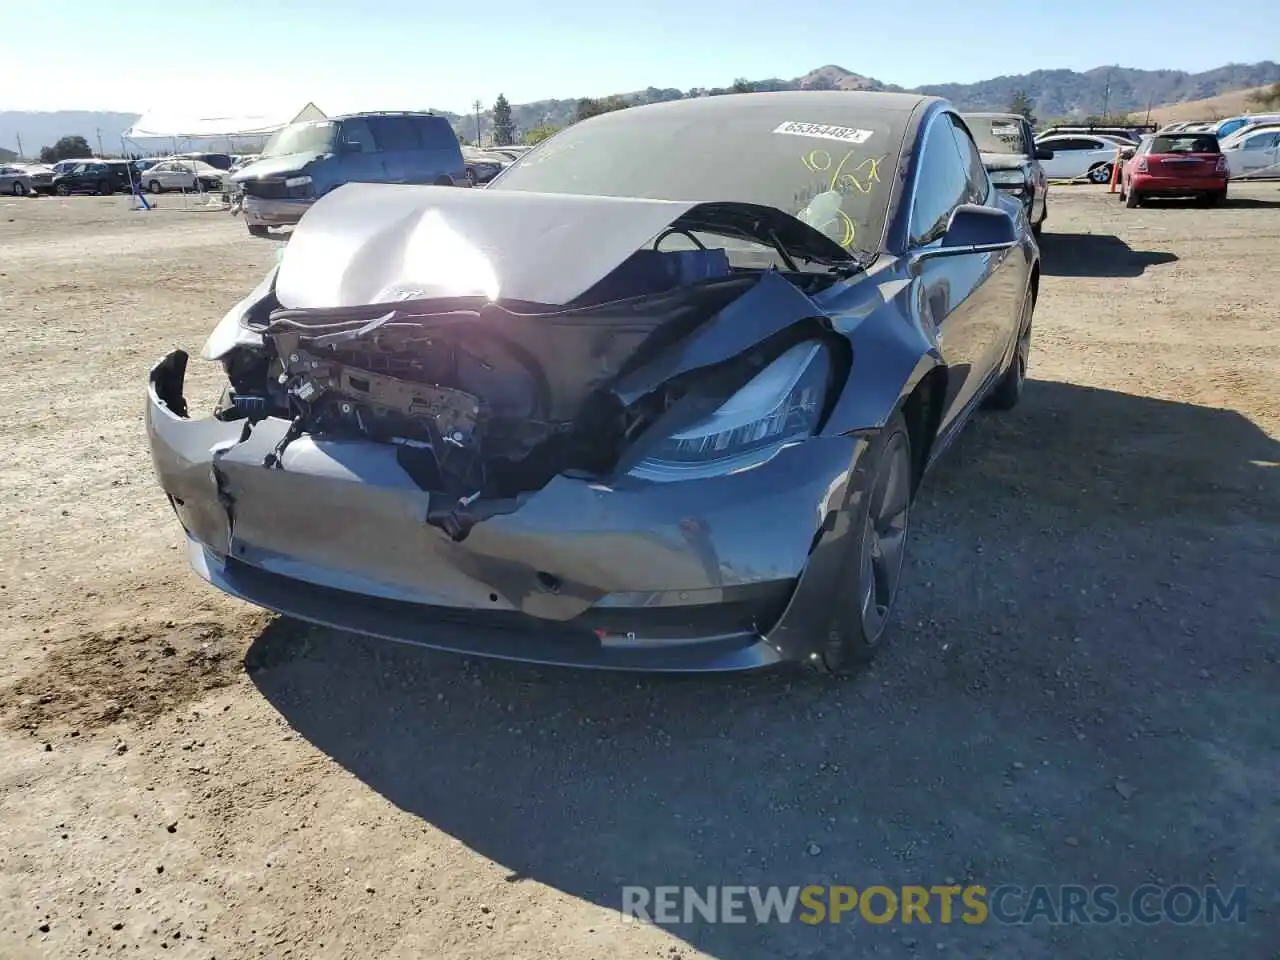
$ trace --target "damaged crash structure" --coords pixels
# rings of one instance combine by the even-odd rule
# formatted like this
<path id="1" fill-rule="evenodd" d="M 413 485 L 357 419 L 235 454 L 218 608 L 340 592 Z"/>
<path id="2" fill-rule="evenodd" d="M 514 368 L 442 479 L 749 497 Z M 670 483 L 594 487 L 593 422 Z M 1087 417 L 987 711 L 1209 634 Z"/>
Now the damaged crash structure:
<path id="1" fill-rule="evenodd" d="M 663 670 L 744 669 L 792 659 L 839 667 L 841 632 L 866 604 L 857 577 L 875 482 L 863 461 L 904 399 L 942 361 L 927 339 L 908 329 L 891 339 L 864 324 L 875 313 L 900 309 L 894 284 L 854 283 L 869 265 L 810 224 L 770 206 L 436 187 L 350 184 L 317 202 L 293 236 L 280 263 L 214 330 L 203 355 L 222 364 L 229 382 L 211 417 L 191 418 L 183 392 L 188 355 L 175 350 L 151 370 L 147 419 L 155 470 L 187 536 L 191 562 L 201 575 L 227 592 L 268 608 L 325 625 L 438 648 L 548 663 Z M 929 453 L 923 443 L 888 497 L 901 498 L 901 523 Z M 925 392 L 918 421 L 937 431 L 944 397 Z M 726 249 L 736 245 L 768 265 L 732 266 Z M 866 384 L 851 389 L 862 359 L 858 330 L 865 331 Z"/>

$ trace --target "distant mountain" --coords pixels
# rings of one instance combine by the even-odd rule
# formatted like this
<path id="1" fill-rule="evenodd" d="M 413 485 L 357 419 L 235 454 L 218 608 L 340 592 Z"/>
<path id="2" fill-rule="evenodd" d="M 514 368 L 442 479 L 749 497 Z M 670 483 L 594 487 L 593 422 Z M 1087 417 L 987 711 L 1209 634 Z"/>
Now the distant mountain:
<path id="1" fill-rule="evenodd" d="M 915 92 L 945 97 L 961 110 L 1004 110 L 1018 89 L 1030 96 L 1038 119 L 1126 113 L 1215 96 L 1230 91 L 1280 82 L 1280 64 L 1268 61 L 1254 64 L 1232 64 L 1201 73 L 1170 70 L 1150 71 L 1119 67 L 1099 67 L 1082 73 L 1069 70 L 1035 71 L 1028 74 L 999 77 L 971 84 L 940 84 L 915 88 Z M 753 90 L 848 90 L 901 91 L 905 88 L 855 73 L 837 65 L 825 65 L 791 81 L 774 78 L 747 82 Z M 573 120 L 577 110 L 578 100 L 546 100 L 512 106 L 513 117 L 519 131 L 526 131 L 543 123 L 560 127 Z M 619 95 L 633 105 L 698 96 L 731 93 L 734 87 L 679 89 L 650 87 L 645 90 Z M 449 114 L 464 139 L 476 139 L 476 118 Z M 490 114 L 480 114 L 481 137 L 489 136 Z"/>
<path id="2" fill-rule="evenodd" d="M 972 84 L 952 84 L 930 85 L 919 88 L 920 92 L 945 97 L 962 109 L 979 110 L 1000 110 L 1006 107 L 1015 91 L 1022 90 L 1032 99 L 1036 116 L 1041 119 L 1060 117 L 1126 113 L 1144 111 L 1148 108 L 1213 97 L 1226 92 L 1280 81 L 1280 63 L 1265 61 L 1257 64 L 1231 64 L 1197 74 L 1171 70 L 1148 71 L 1119 67 L 1098 67 L 1083 73 L 1067 70 L 1036 71 L 1019 76 L 1004 76 Z"/>
<path id="3" fill-rule="evenodd" d="M 1004 109 L 1018 89 L 1029 95 L 1039 119 L 1139 112 L 1149 108 L 1209 98 L 1234 90 L 1280 82 L 1280 64 L 1266 61 L 1253 64 L 1231 64 L 1200 73 L 1171 70 L 1142 70 L 1120 67 L 1099 67 L 1082 73 L 1069 70 L 1042 70 L 1015 76 L 1002 76 L 971 84 L 941 84 L 918 87 L 918 92 L 946 97 L 962 110 Z M 0 111 L 0 145 L 15 149 L 19 135 L 28 157 L 65 135 L 82 134 L 96 149 L 99 135 L 106 152 L 119 151 L 121 134 L 137 119 L 138 114 L 79 111 L 38 112 Z M 832 65 L 825 65 L 796 78 L 735 81 L 755 90 L 869 90 L 899 91 L 903 88 Z M 511 105 L 517 131 L 526 131 L 543 124 L 560 127 L 574 119 L 580 100 L 571 97 Z M 631 105 L 734 92 L 734 86 L 681 89 L 653 87 L 617 95 Z M 466 140 L 476 139 L 477 116 L 441 111 Z M 487 139 L 493 123 L 490 110 L 479 115 L 480 136 Z M 147 144 L 153 150 L 165 150 L 168 144 Z"/>

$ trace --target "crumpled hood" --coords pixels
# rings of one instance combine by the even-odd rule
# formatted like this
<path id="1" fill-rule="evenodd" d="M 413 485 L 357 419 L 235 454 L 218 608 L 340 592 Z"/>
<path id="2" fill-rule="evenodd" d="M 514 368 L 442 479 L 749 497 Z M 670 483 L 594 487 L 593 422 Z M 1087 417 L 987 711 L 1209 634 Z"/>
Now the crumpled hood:
<path id="1" fill-rule="evenodd" d="M 679 221 L 689 229 L 716 229 L 730 236 L 766 241 L 771 231 L 794 255 L 845 262 L 852 256 L 817 230 L 774 208 L 738 203 L 711 203 L 457 188 L 441 186 L 348 183 L 318 200 L 302 219 L 286 247 L 280 266 L 275 295 L 282 306 L 294 309 L 334 308 L 410 300 L 473 296 L 550 305 L 566 305 L 591 288 L 665 228 Z"/>
<path id="2" fill-rule="evenodd" d="M 987 170 L 1022 169 L 1028 162 L 1029 158 L 1025 155 L 1013 154 L 981 153 L 982 162 Z"/>
<path id="3" fill-rule="evenodd" d="M 293 174 L 323 155 L 316 152 L 301 152 L 255 161 L 232 175 L 232 181 L 237 183 L 250 180 Z"/>

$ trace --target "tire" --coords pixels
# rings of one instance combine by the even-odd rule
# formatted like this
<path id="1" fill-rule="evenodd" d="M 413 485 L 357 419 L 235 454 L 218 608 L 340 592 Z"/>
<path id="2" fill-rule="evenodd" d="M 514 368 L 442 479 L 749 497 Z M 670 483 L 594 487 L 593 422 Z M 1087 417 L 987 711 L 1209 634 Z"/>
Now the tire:
<path id="1" fill-rule="evenodd" d="M 899 586 L 908 536 L 913 490 L 911 439 L 903 413 L 897 411 L 873 440 L 857 473 L 863 490 L 850 523 L 850 536 L 855 540 L 849 558 L 851 589 L 832 600 L 833 613 L 826 640 L 819 657 L 809 660 L 809 665 L 823 673 L 841 673 L 870 662 L 882 648 Z"/>
<path id="2" fill-rule="evenodd" d="M 69 196 L 71 191 L 69 187 L 65 184 L 58 184 L 55 188 L 55 193 L 59 196 Z"/>
<path id="3" fill-rule="evenodd" d="M 268 227 L 262 225 L 248 224 L 247 229 L 251 236 L 262 238 L 266 238 L 270 236 Z"/>
<path id="4" fill-rule="evenodd" d="M 1214 207 L 1219 206 L 1225 201 L 1228 192 L 1224 189 L 1219 191 L 1212 191 L 1205 195 L 1204 199 L 1205 205 Z"/>
<path id="5" fill-rule="evenodd" d="M 1109 184 L 1112 173 L 1112 163 L 1103 163 L 1091 168 L 1088 172 L 1087 177 L 1090 182 L 1097 184 Z"/>
<path id="6" fill-rule="evenodd" d="M 1131 188 L 1125 198 L 1125 206 L 1130 209 L 1139 207 L 1141 203 L 1141 199 L 1138 193 Z"/>
<path id="7" fill-rule="evenodd" d="M 1042 235 L 1043 227 L 1048 215 L 1047 206 L 1047 197 L 1042 205 L 1042 216 L 1032 227 L 1033 234 L 1038 238 Z"/>
<path id="8" fill-rule="evenodd" d="M 991 409 L 999 411 L 1008 411 L 1017 406 L 1024 391 L 1029 358 L 1034 302 L 1032 291 L 1029 287 L 1025 294 L 1020 319 L 1018 336 L 1011 361 L 1000 381 L 989 395 L 984 405 Z"/>
<path id="9" fill-rule="evenodd" d="M 156 194 L 160 194 L 163 190 L 161 183 L 157 180 L 151 180 L 148 184 L 147 188 L 149 193 Z"/>
<path id="10" fill-rule="evenodd" d="M 14 196 L 23 196 L 26 194 L 27 190 L 24 184 L 20 181 L 15 180 L 11 187 L 11 191 Z"/>
<path id="11" fill-rule="evenodd" d="M 477 183 L 476 175 L 472 169 L 467 169 L 465 172 L 465 177 L 471 187 L 475 187 Z"/>
<path id="12" fill-rule="evenodd" d="M 110 183 L 106 181 L 102 181 L 98 183 L 98 194 L 102 196 L 108 196 L 113 193 L 113 189 Z"/>

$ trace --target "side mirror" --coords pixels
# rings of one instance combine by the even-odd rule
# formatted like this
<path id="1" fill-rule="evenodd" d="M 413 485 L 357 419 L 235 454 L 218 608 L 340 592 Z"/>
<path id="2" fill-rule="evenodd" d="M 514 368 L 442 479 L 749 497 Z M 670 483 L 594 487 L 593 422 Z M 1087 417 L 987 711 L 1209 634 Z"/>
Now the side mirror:
<path id="1" fill-rule="evenodd" d="M 1054 151 L 1050 149 L 1041 147 L 1037 147 L 1035 151 L 1035 159 L 1040 160 L 1051 160 L 1054 156 Z"/>
<path id="2" fill-rule="evenodd" d="M 995 252 L 1010 249 L 1018 243 L 1018 235 L 1014 220 L 1002 210 L 973 204 L 962 204 L 954 210 L 940 245 L 919 250 L 914 254 L 917 261 L 952 256 Z"/>

